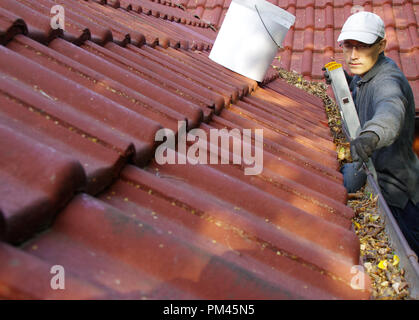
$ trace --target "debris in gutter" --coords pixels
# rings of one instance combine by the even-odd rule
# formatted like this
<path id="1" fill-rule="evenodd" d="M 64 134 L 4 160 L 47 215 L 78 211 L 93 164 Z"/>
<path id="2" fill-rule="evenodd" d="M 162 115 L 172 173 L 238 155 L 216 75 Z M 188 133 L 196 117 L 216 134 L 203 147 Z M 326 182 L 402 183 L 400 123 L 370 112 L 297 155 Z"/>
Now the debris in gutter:
<path id="1" fill-rule="evenodd" d="M 366 271 L 371 277 L 373 289 L 373 299 L 400 300 L 409 298 L 408 284 L 404 277 L 404 270 L 399 267 L 399 257 L 389 244 L 389 240 L 385 232 L 385 224 L 379 213 L 377 204 L 378 196 L 375 196 L 364 189 L 356 193 L 351 195 L 348 205 L 354 210 L 355 214 L 353 221 L 355 231 L 360 240 L 360 248 L 362 263 Z"/>
<path id="2" fill-rule="evenodd" d="M 378 197 L 367 191 L 365 187 L 356 193 L 348 194 L 348 201 L 347 205 L 354 210 L 355 216 L 352 220 L 353 227 L 360 241 L 360 251 L 361 261 L 365 270 L 371 279 L 372 285 L 372 299 L 381 300 L 406 300 L 410 299 L 409 288 L 408 283 L 404 276 L 405 272 L 399 265 L 399 258 L 397 254 L 391 246 L 385 231 L 385 223 L 379 214 L 377 202 Z M 341 166 L 345 163 L 352 162 L 350 151 L 349 144 L 342 129 L 342 122 L 339 110 L 337 104 L 327 95 L 327 85 L 323 82 L 310 81 L 303 79 L 303 76 L 294 71 L 288 71 L 278 67 L 273 67 L 279 73 L 279 77 L 283 79 L 287 82 L 301 89 L 322 99 L 328 119 L 329 126 L 336 146 L 337 158 Z"/>

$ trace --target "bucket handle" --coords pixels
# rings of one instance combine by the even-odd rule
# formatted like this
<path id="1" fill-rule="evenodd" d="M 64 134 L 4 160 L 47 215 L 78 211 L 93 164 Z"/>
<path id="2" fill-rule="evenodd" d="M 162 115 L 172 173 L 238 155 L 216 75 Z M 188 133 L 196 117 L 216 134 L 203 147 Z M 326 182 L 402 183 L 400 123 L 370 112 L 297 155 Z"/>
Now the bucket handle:
<path id="1" fill-rule="evenodd" d="M 255 3 L 255 8 L 259 16 L 260 20 L 261 20 L 264 27 L 267 32 L 271 38 L 273 42 L 274 42 L 277 47 L 279 47 L 281 46 L 277 44 L 277 43 L 269 31 L 264 22 L 262 18 L 256 5 Z"/>

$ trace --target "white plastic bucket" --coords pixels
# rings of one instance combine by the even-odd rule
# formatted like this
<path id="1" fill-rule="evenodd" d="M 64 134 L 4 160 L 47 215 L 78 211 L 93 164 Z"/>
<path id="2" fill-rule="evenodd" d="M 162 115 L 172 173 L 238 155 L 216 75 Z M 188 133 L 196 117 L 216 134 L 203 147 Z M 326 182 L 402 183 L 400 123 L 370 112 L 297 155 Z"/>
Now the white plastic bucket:
<path id="1" fill-rule="evenodd" d="M 229 69 L 259 82 L 263 80 L 266 73 L 285 37 L 289 29 L 295 23 L 295 16 L 280 8 L 264 0 L 232 0 L 232 1 L 208 58 Z"/>

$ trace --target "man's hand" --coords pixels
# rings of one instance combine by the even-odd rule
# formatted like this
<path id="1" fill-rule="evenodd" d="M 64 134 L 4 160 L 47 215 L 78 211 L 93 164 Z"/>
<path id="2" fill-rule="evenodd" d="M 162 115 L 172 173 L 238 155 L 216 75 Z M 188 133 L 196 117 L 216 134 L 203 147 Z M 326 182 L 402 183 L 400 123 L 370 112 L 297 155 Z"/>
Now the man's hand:
<path id="1" fill-rule="evenodd" d="M 322 71 L 324 71 L 323 75 L 325 79 L 326 83 L 326 84 L 330 85 L 332 81 L 330 78 L 330 77 L 325 67 L 324 68 L 323 66 Z"/>
<path id="2" fill-rule="evenodd" d="M 361 167 L 363 162 L 368 163 L 368 158 L 372 155 L 376 148 L 379 141 L 378 135 L 371 131 L 367 131 L 363 133 L 358 137 L 350 142 L 350 147 L 352 158 L 354 162 L 358 162 L 357 171 Z"/>

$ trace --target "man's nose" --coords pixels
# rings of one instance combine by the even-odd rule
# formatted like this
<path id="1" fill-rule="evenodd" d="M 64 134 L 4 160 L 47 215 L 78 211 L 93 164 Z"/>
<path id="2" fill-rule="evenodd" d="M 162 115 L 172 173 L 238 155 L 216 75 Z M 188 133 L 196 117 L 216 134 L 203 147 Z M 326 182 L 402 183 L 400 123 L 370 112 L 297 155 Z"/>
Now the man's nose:
<path id="1" fill-rule="evenodd" d="M 351 50 L 351 59 L 355 59 L 358 58 L 358 51 L 356 46 L 353 46 Z"/>

